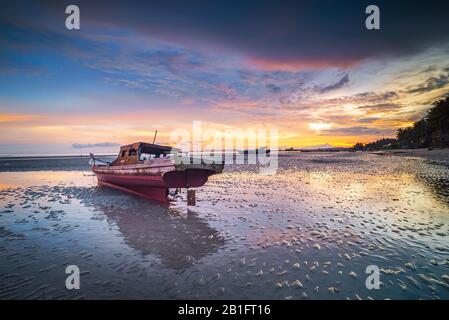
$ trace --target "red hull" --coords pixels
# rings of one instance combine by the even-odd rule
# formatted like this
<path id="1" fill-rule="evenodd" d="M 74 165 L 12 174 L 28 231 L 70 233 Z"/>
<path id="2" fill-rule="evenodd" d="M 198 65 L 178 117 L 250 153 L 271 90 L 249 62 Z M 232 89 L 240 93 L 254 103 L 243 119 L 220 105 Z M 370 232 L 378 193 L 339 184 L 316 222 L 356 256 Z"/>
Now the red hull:
<path id="1" fill-rule="evenodd" d="M 97 176 L 99 185 L 109 186 L 120 190 L 125 191 L 164 203 L 168 202 L 168 192 L 169 188 L 182 188 L 201 187 L 206 183 L 210 175 L 223 172 L 223 164 L 206 164 L 200 159 L 187 158 L 177 157 L 165 154 L 173 148 L 141 143 L 134 144 L 121 147 L 118 158 L 113 163 L 107 163 L 103 161 L 103 165 L 95 165 L 96 160 L 92 154 L 93 163 L 92 170 Z M 154 156 L 154 158 L 145 160 L 140 160 L 141 154 L 149 154 Z"/>
<path id="2" fill-rule="evenodd" d="M 167 195 L 168 197 L 168 189 L 162 182 L 162 176 L 130 176 L 101 174 L 97 173 L 98 184 L 101 186 L 106 186 L 137 195 L 153 200 L 161 202 L 168 202 Z"/>
<path id="3" fill-rule="evenodd" d="M 207 181 L 209 176 L 215 173 L 215 171 L 198 169 L 189 169 L 182 171 L 170 171 L 160 175 L 128 175 L 120 174 L 95 172 L 97 176 L 99 185 L 111 187 L 147 198 L 153 200 L 166 203 L 168 202 L 168 188 L 180 188 L 199 187 L 204 185 Z"/>

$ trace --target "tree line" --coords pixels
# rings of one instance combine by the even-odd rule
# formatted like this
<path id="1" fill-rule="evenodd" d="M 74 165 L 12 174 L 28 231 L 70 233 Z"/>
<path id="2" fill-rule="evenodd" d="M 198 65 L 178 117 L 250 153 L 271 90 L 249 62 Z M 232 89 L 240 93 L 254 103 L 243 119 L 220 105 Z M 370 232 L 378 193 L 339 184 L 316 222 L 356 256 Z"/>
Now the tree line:
<path id="1" fill-rule="evenodd" d="M 401 128 L 397 130 L 396 138 L 385 138 L 366 144 L 358 142 L 353 147 L 354 150 L 382 150 L 389 149 L 412 148 L 449 148 L 449 95 L 446 95 L 446 97 L 436 101 L 431 105 L 433 105 L 421 119 L 415 122 L 412 126 L 405 128 Z"/>

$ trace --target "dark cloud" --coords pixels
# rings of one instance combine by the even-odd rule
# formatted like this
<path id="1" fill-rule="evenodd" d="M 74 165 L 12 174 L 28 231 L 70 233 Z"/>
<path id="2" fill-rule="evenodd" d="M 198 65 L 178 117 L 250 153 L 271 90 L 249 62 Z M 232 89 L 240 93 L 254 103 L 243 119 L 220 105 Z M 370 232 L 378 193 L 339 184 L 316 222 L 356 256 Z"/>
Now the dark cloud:
<path id="1" fill-rule="evenodd" d="M 324 93 L 339 89 L 343 87 L 347 84 L 349 83 L 349 78 L 348 74 L 345 74 L 340 80 L 333 84 L 323 87 L 318 90 L 320 93 Z"/>
<path id="2" fill-rule="evenodd" d="M 336 128 L 323 131 L 324 135 L 363 135 L 379 135 L 385 133 L 385 131 L 379 129 L 368 127 L 360 126 L 353 126 L 355 127 L 350 127 Z"/>
<path id="3" fill-rule="evenodd" d="M 116 147 L 121 145 L 117 143 L 106 142 L 102 142 L 104 143 L 85 144 L 82 144 L 78 143 L 72 144 L 72 147 L 76 149 L 96 148 L 111 147 Z"/>
<path id="4" fill-rule="evenodd" d="M 378 106 L 379 108 L 384 107 L 384 109 L 387 105 L 392 106 L 392 101 L 399 98 L 399 94 L 393 91 L 379 92 L 369 91 L 371 92 L 364 92 L 348 96 L 344 96 L 336 98 L 328 99 L 321 100 L 321 104 L 325 106 L 336 106 L 344 104 L 352 104 L 361 105 L 367 108 Z"/>
<path id="5" fill-rule="evenodd" d="M 430 77 L 426 82 L 422 84 L 412 88 L 406 91 L 408 93 L 416 94 L 420 94 L 443 88 L 449 85 L 449 72 L 445 73 L 444 73 L 437 76 Z M 448 71 L 448 68 L 446 68 L 445 71 Z"/>
<path id="6" fill-rule="evenodd" d="M 379 120 L 381 118 L 375 117 L 367 117 L 365 118 L 361 118 L 357 120 L 356 121 L 360 123 L 372 123 Z"/>
<path id="7" fill-rule="evenodd" d="M 241 53 L 252 59 L 268 62 L 274 61 L 293 62 L 315 65 L 347 65 L 369 58 L 383 56 L 398 56 L 412 54 L 449 39 L 449 25 L 447 21 L 449 2 L 445 1 L 392 0 L 378 0 L 374 3 L 380 7 L 381 15 L 381 29 L 374 31 L 365 29 L 365 9 L 372 1 L 341 1 L 327 0 L 283 1 L 243 0 L 238 2 L 225 0 L 205 0 L 125 1 L 91 1 L 81 0 L 75 2 L 81 7 L 81 32 L 99 26 L 138 31 L 149 36 L 196 47 L 200 44 L 205 44 L 212 48 L 221 48 L 230 49 Z M 2 7 L 3 17 L 20 15 L 23 20 L 37 20 L 37 23 L 53 23 L 56 28 L 63 28 L 64 8 L 73 1 L 48 1 L 38 2 L 21 1 L 19 4 L 10 2 Z"/>
<path id="8" fill-rule="evenodd" d="M 397 92 L 393 91 L 387 91 L 385 92 L 365 92 L 354 95 L 353 97 L 355 100 L 360 99 L 363 101 L 375 102 L 379 101 L 381 102 L 387 100 L 399 98 L 399 94 Z"/>
<path id="9" fill-rule="evenodd" d="M 398 110 L 402 108 L 402 106 L 401 104 L 391 103 L 379 103 L 377 104 L 368 105 L 364 105 L 357 107 L 360 109 L 367 109 L 375 111 L 394 111 Z"/>
<path id="10" fill-rule="evenodd" d="M 270 92 L 274 93 L 278 93 L 282 91 L 282 88 L 274 84 L 270 83 L 266 85 L 266 88 L 269 89 Z"/>

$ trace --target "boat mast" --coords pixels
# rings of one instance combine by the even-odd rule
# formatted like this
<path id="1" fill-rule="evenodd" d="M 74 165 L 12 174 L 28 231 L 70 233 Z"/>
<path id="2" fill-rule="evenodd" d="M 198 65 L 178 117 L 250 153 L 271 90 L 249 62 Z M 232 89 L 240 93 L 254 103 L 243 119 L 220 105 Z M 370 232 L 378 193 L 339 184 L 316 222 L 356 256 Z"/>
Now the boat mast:
<path id="1" fill-rule="evenodd" d="M 155 142 L 157 134 L 157 130 L 156 129 L 153 140 L 153 145 Z"/>

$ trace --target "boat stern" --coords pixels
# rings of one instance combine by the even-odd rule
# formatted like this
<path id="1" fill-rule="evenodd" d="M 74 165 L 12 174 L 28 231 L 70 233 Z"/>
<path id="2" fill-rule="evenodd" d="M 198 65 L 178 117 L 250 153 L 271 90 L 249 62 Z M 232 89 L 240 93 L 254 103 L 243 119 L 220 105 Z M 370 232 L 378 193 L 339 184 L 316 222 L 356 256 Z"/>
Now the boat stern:
<path id="1" fill-rule="evenodd" d="M 186 161 L 175 164 L 175 170 L 168 172 L 163 175 L 163 180 L 166 185 L 170 188 L 187 188 L 200 187 L 204 185 L 208 180 L 211 175 L 223 173 L 222 172 L 224 168 L 224 163 L 206 163 L 203 161 L 197 161 L 195 164 L 195 161 Z"/>

